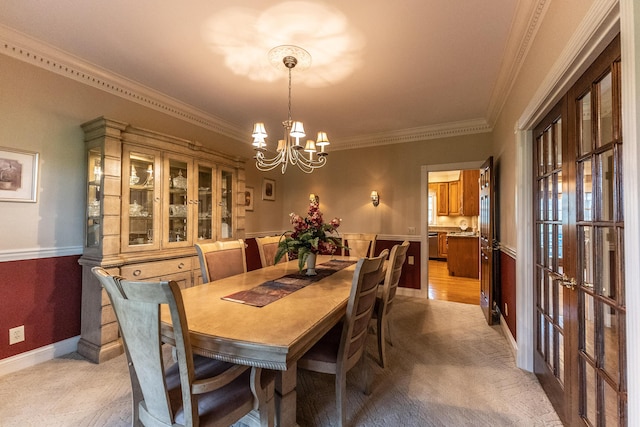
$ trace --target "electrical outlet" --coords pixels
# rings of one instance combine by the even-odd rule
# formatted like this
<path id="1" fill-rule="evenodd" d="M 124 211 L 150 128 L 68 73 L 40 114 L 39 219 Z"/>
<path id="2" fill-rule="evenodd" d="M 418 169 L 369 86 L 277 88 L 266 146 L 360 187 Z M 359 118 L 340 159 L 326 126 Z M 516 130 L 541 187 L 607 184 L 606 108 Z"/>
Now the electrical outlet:
<path id="1" fill-rule="evenodd" d="M 410 265 L 414 265 L 414 256 L 408 256 L 408 264 Z"/>
<path id="2" fill-rule="evenodd" d="M 408 227 L 408 233 L 411 235 L 415 235 L 416 233 L 416 228 L 414 227 Z"/>
<path id="3" fill-rule="evenodd" d="M 504 304 L 505 312 L 505 316 L 508 317 L 508 304 L 506 303 Z"/>
<path id="4" fill-rule="evenodd" d="M 10 329 L 9 330 L 9 345 L 12 345 L 21 342 L 25 341 L 24 325 L 23 325 Z"/>

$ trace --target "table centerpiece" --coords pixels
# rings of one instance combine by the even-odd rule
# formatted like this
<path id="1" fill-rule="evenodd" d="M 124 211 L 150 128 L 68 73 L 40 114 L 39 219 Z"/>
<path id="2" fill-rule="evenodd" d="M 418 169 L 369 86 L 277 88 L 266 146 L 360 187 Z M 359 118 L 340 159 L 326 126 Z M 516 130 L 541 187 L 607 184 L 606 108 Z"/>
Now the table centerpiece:
<path id="1" fill-rule="evenodd" d="M 305 262 L 307 265 L 307 275 L 315 275 L 315 261 L 318 253 L 325 254 L 334 254 L 337 249 L 345 247 L 337 234 L 337 229 L 340 224 L 340 219 L 336 217 L 332 219 L 328 224 L 324 222 L 322 213 L 317 202 L 312 200 L 309 205 L 308 214 L 304 218 L 292 212 L 289 216 L 294 229 L 285 232 L 281 237 L 275 257 L 275 263 L 278 263 L 283 256 L 288 253 L 296 255 L 298 259 L 298 263 L 299 271 L 302 272 Z"/>

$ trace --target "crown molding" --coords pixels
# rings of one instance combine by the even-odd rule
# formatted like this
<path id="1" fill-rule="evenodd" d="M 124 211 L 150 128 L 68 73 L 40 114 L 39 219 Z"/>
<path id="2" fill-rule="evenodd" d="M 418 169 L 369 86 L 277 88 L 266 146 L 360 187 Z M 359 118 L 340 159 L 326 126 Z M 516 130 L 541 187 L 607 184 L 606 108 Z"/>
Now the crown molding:
<path id="1" fill-rule="evenodd" d="M 491 132 L 492 128 L 485 119 L 472 119 L 472 120 L 453 122 L 429 126 L 411 128 L 402 130 L 372 134 L 350 138 L 343 139 L 338 146 L 332 147 L 332 151 L 336 151 L 348 149 L 363 148 L 374 146 L 413 142 L 464 135 Z"/>
<path id="2" fill-rule="evenodd" d="M 239 141 L 246 142 L 246 135 L 240 128 L 225 120 L 200 110 L 169 96 L 86 61 L 78 57 L 0 24 L 0 49 L 3 54 L 98 89 L 111 94 L 180 119 Z"/>
<path id="3" fill-rule="evenodd" d="M 551 0 L 520 0 L 518 4 L 503 56 L 503 60 L 498 77 L 492 92 L 487 112 L 488 122 L 493 128 L 504 106 L 531 46 L 545 15 Z"/>

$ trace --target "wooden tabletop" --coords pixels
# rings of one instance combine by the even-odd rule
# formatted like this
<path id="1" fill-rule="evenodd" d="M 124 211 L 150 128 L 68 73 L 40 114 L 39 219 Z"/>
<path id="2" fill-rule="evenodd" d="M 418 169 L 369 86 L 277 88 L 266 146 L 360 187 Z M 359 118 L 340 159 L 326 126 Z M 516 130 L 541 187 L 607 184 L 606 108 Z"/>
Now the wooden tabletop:
<path id="1" fill-rule="evenodd" d="M 182 295 L 193 349 L 196 353 L 235 363 L 278 370 L 285 370 L 294 363 L 321 337 L 342 318 L 345 313 L 356 263 L 263 307 L 222 300 L 226 296 L 239 291 L 251 289 L 263 283 L 298 271 L 298 260 L 288 262 L 182 290 Z M 173 333 L 168 311 L 163 307 L 161 332 L 166 342 L 173 343 Z M 358 260 L 356 258 L 342 257 L 318 256 L 317 265 L 332 259 Z"/>

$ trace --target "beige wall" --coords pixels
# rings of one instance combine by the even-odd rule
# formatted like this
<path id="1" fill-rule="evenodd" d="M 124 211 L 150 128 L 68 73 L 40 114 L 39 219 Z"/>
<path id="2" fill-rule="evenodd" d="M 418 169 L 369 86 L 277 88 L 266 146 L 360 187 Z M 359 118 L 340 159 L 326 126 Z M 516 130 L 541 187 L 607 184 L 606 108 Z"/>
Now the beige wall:
<path id="1" fill-rule="evenodd" d="M 293 211 L 302 215 L 307 209 L 309 192 L 319 195 L 321 209 L 327 218 L 338 217 L 343 219 L 341 232 L 374 232 L 380 234 L 409 235 L 409 227 L 416 227 L 416 233 L 420 234 L 421 192 L 421 166 L 478 161 L 484 161 L 490 154 L 490 134 L 486 133 L 361 149 L 334 151 L 328 157 L 328 165 L 310 175 L 295 171 L 287 172 L 282 181 L 282 187 L 286 190 L 283 203 L 285 227 L 288 227 L 286 213 Z M 374 208 L 369 197 L 372 190 L 379 191 L 380 205 Z"/>
<path id="2" fill-rule="evenodd" d="M 494 127 L 493 144 L 494 161 L 498 178 L 499 204 L 499 239 L 502 244 L 512 249 L 516 249 L 516 168 L 516 142 L 514 130 L 517 121 L 533 98 L 553 65 L 561 55 L 565 46 L 591 6 L 592 0 L 564 0 L 559 2 L 551 2 L 520 71 L 501 113 Z"/>

